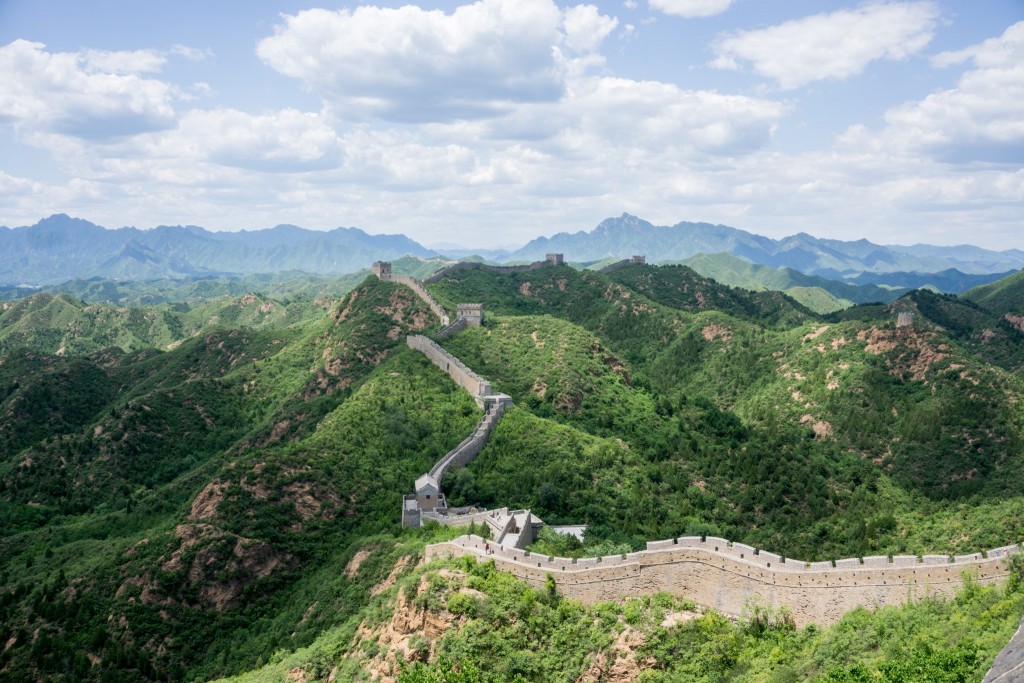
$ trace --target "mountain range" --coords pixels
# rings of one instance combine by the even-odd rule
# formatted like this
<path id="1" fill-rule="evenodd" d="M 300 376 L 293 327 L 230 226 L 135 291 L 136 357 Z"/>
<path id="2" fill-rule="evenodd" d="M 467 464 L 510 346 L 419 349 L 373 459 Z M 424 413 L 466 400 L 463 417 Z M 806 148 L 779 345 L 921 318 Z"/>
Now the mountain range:
<path id="1" fill-rule="evenodd" d="M 867 240 L 845 241 L 818 238 L 802 233 L 776 240 L 724 225 L 682 222 L 672 226 L 656 226 L 635 216 L 624 214 L 620 217 L 606 219 L 590 232 L 563 233 L 535 239 L 509 256 L 509 260 L 538 260 L 549 252 L 561 252 L 574 261 L 596 261 L 613 256 L 623 258 L 636 254 L 645 254 L 649 262 L 686 259 L 697 254 L 727 253 L 761 265 L 788 268 L 833 279 L 864 272 L 879 273 L 905 272 L 931 273 L 952 269 L 971 274 L 1004 272 L 1024 267 L 1024 251 L 1016 249 L 998 252 L 971 246 L 948 247 L 927 245 L 899 246 L 878 245 Z"/>
<path id="2" fill-rule="evenodd" d="M 817 238 L 803 233 L 777 240 L 723 225 L 682 222 L 672 226 L 658 226 L 629 214 L 603 220 L 594 230 L 536 238 L 517 250 L 484 250 L 485 257 L 498 263 L 541 261 L 548 252 L 562 252 L 572 263 L 595 263 L 644 254 L 649 262 L 681 262 L 705 254 L 728 255 L 734 263 L 708 268 L 707 259 L 698 259 L 706 268 L 700 272 L 738 286 L 773 289 L 815 288 L 809 298 L 825 297 L 824 308 L 866 301 L 890 300 L 905 290 L 929 285 L 944 292 L 959 293 L 1000 278 L 1024 266 L 1024 250 L 993 251 L 971 246 L 946 247 L 926 245 L 884 246 L 863 239 L 852 242 Z M 0 228 L 0 288 L 49 286 L 93 278 L 117 281 L 178 280 L 192 278 L 238 277 L 292 271 L 324 276 L 354 273 L 379 260 L 396 260 L 406 256 L 429 260 L 441 255 L 403 235 L 371 235 L 355 227 L 316 231 L 285 224 L 263 230 L 213 232 L 197 226 L 160 226 L 149 231 L 130 227 L 109 229 L 59 213 L 28 227 Z M 448 250 L 448 256 L 473 259 L 471 249 Z M 780 288 L 763 281 L 781 280 L 788 284 Z M 763 268 L 785 270 L 773 274 Z"/>
<path id="3" fill-rule="evenodd" d="M 162 226 L 149 230 L 126 227 L 114 230 L 105 229 L 88 221 L 57 213 L 29 227 L 0 229 L 0 283 L 40 285 L 55 284 L 76 278 L 102 277 L 119 280 L 132 280 L 224 275 L 244 275 L 294 270 L 317 274 L 345 274 L 367 267 L 375 260 L 397 258 L 407 255 L 430 257 L 435 253 L 402 235 L 370 235 L 356 228 L 338 228 L 325 232 L 308 230 L 290 225 L 280 225 L 266 230 L 231 232 L 212 232 L 196 226 Z"/>

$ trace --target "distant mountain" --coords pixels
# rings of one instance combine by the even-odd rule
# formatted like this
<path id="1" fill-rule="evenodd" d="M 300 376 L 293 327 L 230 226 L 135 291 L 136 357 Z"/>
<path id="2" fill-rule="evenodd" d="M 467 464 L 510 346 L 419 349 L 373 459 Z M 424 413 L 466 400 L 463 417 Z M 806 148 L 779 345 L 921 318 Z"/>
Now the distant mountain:
<path id="1" fill-rule="evenodd" d="M 872 284 L 856 284 L 803 273 L 790 268 L 777 268 L 756 264 L 728 254 L 714 254 L 700 254 L 679 261 L 702 275 L 729 286 L 753 290 L 772 290 L 785 292 L 813 310 L 820 312 L 829 312 L 852 304 L 874 302 L 891 302 L 907 291 L 907 287 L 885 287 Z M 819 302 L 812 306 L 808 302 Z"/>
<path id="2" fill-rule="evenodd" d="M 101 277 L 110 279 L 131 280 L 226 275 L 242 275 L 293 270 L 325 275 L 350 273 L 369 266 L 377 259 L 397 259 L 404 256 L 433 257 L 435 252 L 402 235 L 370 235 L 356 228 L 338 228 L 325 232 L 308 230 L 290 225 L 280 225 L 272 229 L 229 233 L 211 232 L 197 226 L 161 226 L 151 230 L 128 228 L 109 230 L 87 221 L 57 214 L 28 227 L 0 228 L 0 283 L 37 285 L 54 284 L 77 278 Z"/>
<path id="3" fill-rule="evenodd" d="M 844 282 L 848 282 L 857 285 L 879 285 L 887 287 L 911 289 L 934 289 L 945 293 L 960 294 L 977 287 L 1000 280 L 1014 274 L 1016 270 L 978 274 L 968 274 L 956 269 L 950 269 L 933 273 L 912 273 L 902 272 L 880 273 L 862 273 L 854 277 L 844 278 Z"/>
<path id="4" fill-rule="evenodd" d="M 624 214 L 620 217 L 606 219 L 590 232 L 564 233 L 538 238 L 508 256 L 508 260 L 538 260 L 549 252 L 560 252 L 573 261 L 597 261 L 610 257 L 624 258 L 632 254 L 645 254 L 649 262 L 670 260 L 677 261 L 702 253 L 727 253 L 759 264 L 832 277 L 868 272 L 879 273 L 900 272 L 931 273 L 953 269 L 970 274 L 1003 272 L 1024 267 L 1024 250 L 996 252 L 975 247 L 895 246 L 877 245 L 864 239 L 852 242 L 817 238 L 803 233 L 776 240 L 723 225 L 682 222 L 672 226 L 656 226 L 635 216 Z"/>

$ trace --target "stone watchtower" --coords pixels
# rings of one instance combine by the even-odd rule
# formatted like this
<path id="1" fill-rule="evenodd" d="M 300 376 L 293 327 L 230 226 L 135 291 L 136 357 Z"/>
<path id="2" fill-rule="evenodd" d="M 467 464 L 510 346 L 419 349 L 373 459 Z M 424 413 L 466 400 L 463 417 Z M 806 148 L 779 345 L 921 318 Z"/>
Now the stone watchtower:
<path id="1" fill-rule="evenodd" d="M 482 323 L 483 317 L 483 304 L 457 304 L 457 319 L 466 319 L 466 325 L 479 327 Z"/>
<path id="2" fill-rule="evenodd" d="M 898 328 L 905 327 L 909 326 L 913 324 L 914 317 L 914 313 L 915 312 L 911 311 L 898 312 L 896 327 Z"/>
<path id="3" fill-rule="evenodd" d="M 545 259 L 549 264 L 554 265 L 564 265 L 564 257 L 562 253 L 547 253 Z"/>
<path id="4" fill-rule="evenodd" d="M 645 255 L 632 255 L 630 259 L 630 265 L 642 265 L 646 264 L 646 259 Z"/>
<path id="5" fill-rule="evenodd" d="M 383 281 L 390 281 L 392 278 L 392 267 L 390 262 L 378 261 L 373 264 L 372 269 L 373 274 Z"/>

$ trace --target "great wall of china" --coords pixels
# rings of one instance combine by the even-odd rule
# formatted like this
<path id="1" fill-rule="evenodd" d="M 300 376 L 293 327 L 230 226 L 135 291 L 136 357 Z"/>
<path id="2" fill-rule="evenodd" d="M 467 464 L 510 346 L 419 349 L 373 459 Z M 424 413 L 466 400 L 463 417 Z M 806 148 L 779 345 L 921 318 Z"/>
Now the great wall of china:
<path id="1" fill-rule="evenodd" d="M 791 559 L 719 538 L 688 537 L 647 543 L 647 549 L 622 556 L 572 559 L 539 555 L 489 542 L 477 536 L 464 535 L 452 541 L 427 546 L 426 560 L 444 556 L 470 555 L 481 561 L 494 560 L 496 568 L 510 573 L 538 588 L 544 586 L 548 574 L 553 577 L 560 594 L 588 604 L 661 592 L 681 596 L 732 617 L 740 617 L 750 603 L 789 608 L 798 626 L 814 623 L 825 625 L 835 622 L 853 608 L 897 605 L 929 595 L 953 596 L 968 579 L 982 585 L 1004 580 L 1008 572 L 1006 557 L 1021 550 L 1016 545 L 964 556 L 882 556 L 810 563 Z"/>
<path id="2" fill-rule="evenodd" d="M 447 525 L 487 524 L 491 530 L 493 541 L 472 534 L 426 547 L 426 559 L 468 555 L 483 561 L 494 561 L 496 567 L 540 588 L 551 575 L 561 595 L 589 603 L 662 592 L 684 597 L 729 616 L 740 617 L 751 602 L 775 608 L 787 607 L 798 625 L 833 623 L 857 606 L 874 607 L 897 605 L 930 595 L 953 596 L 968 580 L 984 585 L 1004 580 L 1009 574 L 1009 557 L 1023 549 L 1016 544 L 968 555 L 880 556 L 819 562 L 804 562 L 717 537 L 684 537 L 647 543 L 647 549 L 621 556 L 572 559 L 533 554 L 523 549 L 532 541 L 536 528 L 543 524 L 527 510 L 448 510 L 439 483 L 452 465 L 466 466 L 483 448 L 491 431 L 512 399 L 492 392 L 492 385 L 426 336 L 410 335 L 407 345 L 420 351 L 472 395 L 487 412 L 472 435 L 445 456 L 416 482 L 416 494 L 403 496 L 403 526 L 419 526 L 425 518 Z M 562 261 L 560 255 L 549 255 L 548 261 L 512 269 L 525 270 Z M 430 304 L 433 300 L 422 285 L 412 289 Z M 642 256 L 612 266 L 643 263 Z"/>

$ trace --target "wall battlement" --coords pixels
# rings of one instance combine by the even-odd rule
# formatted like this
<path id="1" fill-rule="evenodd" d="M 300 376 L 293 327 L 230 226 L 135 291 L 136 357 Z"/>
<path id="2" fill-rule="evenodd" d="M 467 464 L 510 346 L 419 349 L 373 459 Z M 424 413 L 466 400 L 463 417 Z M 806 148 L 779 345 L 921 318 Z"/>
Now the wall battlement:
<path id="1" fill-rule="evenodd" d="M 1022 551 L 1017 544 L 965 555 L 878 556 L 811 562 L 791 558 L 719 537 L 685 537 L 649 542 L 645 550 L 624 555 L 575 559 L 535 555 L 523 549 L 532 541 L 534 527 L 543 524 L 528 511 L 466 511 L 451 515 L 443 503 L 430 510 L 418 508 L 415 495 L 403 497 L 403 526 L 419 526 L 423 520 L 434 520 L 449 527 L 483 522 L 499 532 L 499 538 L 511 540 L 503 546 L 469 534 L 447 542 L 427 546 L 425 556 L 428 561 L 437 557 L 467 555 L 494 562 L 496 567 L 540 588 L 551 574 L 561 595 L 589 603 L 664 592 L 684 597 L 733 617 L 740 617 L 751 602 L 775 608 L 788 607 L 799 627 L 812 623 L 830 625 L 856 606 L 875 607 L 899 604 L 929 595 L 953 596 L 968 580 L 983 584 L 1001 581 L 1008 575 L 1008 556 Z M 492 395 L 491 385 L 434 342 L 419 334 L 406 338 L 409 346 L 423 353 L 488 409 L 472 434 L 435 464 L 426 476 L 437 484 L 452 466 L 465 466 L 482 450 L 494 425 L 499 421 L 509 397 Z M 524 272 L 562 262 L 560 258 L 522 266 L 501 267 L 462 262 L 434 274 L 427 282 L 434 282 L 454 271 L 476 269 L 500 272 Z M 603 268 L 602 273 L 646 261 L 643 256 L 635 256 Z M 462 316 L 442 336 L 460 330 L 469 322 Z M 433 300 L 420 283 L 415 283 L 414 292 Z"/>
<path id="2" fill-rule="evenodd" d="M 630 258 L 624 259 L 607 265 L 599 269 L 598 272 L 603 273 L 610 273 L 632 265 L 646 265 L 646 255 L 632 255 Z"/>
<path id="3" fill-rule="evenodd" d="M 463 467 L 473 460 L 485 446 L 492 429 L 501 418 L 504 412 L 504 403 L 495 402 L 489 405 L 484 416 L 475 429 L 473 433 L 435 464 L 429 473 L 440 482 L 452 467 Z"/>
<path id="4" fill-rule="evenodd" d="M 963 586 L 965 572 L 974 582 L 986 584 L 1001 581 L 1008 575 L 1007 556 L 1021 551 L 1017 545 L 961 556 L 906 556 L 854 558 L 818 563 L 795 560 L 719 538 L 688 537 L 648 543 L 648 549 L 623 556 L 575 559 L 543 556 L 516 549 L 504 549 L 475 536 L 463 536 L 451 541 L 427 546 L 426 560 L 444 556 L 472 555 L 479 560 L 493 560 L 497 568 L 511 573 L 537 587 L 543 586 L 549 573 L 554 577 L 560 594 L 589 603 L 667 591 L 734 617 L 740 616 L 750 600 L 774 608 L 789 607 L 798 625 L 832 623 L 857 606 L 874 607 L 899 604 L 928 595 L 952 595 Z"/>
<path id="5" fill-rule="evenodd" d="M 442 327 L 448 326 L 450 319 L 447 312 L 433 297 L 425 288 L 423 284 L 413 278 L 402 275 L 391 275 L 390 280 L 406 286 L 413 290 L 428 306 L 431 310 L 441 321 Z"/>
<path id="6" fill-rule="evenodd" d="M 408 346 L 421 352 L 432 362 L 449 375 L 451 379 L 470 393 L 485 412 L 472 434 L 434 464 L 431 470 L 416 481 L 417 494 L 403 496 L 402 511 L 402 526 L 419 527 L 424 519 L 448 519 L 448 512 L 445 499 L 440 490 L 440 483 L 447 472 L 453 467 L 463 467 L 470 463 L 484 448 L 494 426 L 500 421 L 506 406 L 512 402 L 510 397 L 503 394 L 494 394 L 490 383 L 472 371 L 457 358 L 430 339 L 421 335 L 413 335 L 406 337 Z M 532 534 L 522 534 L 521 538 L 524 543 L 533 538 Z M 458 323 L 468 324 L 466 318 L 459 318 Z"/>
<path id="7" fill-rule="evenodd" d="M 455 272 L 471 270 L 481 270 L 499 273 L 510 273 L 527 272 L 551 266 L 563 265 L 561 261 L 557 263 L 547 259 L 526 265 L 506 266 L 498 266 L 474 262 L 460 262 L 446 267 L 436 272 L 424 280 L 424 284 L 432 284 Z"/>
<path id="8" fill-rule="evenodd" d="M 461 361 L 430 339 L 422 335 L 411 335 L 406 338 L 408 346 L 421 352 L 437 366 L 451 377 L 457 384 L 465 389 L 476 398 L 480 399 L 493 394 L 491 384 L 464 365 Z"/>

